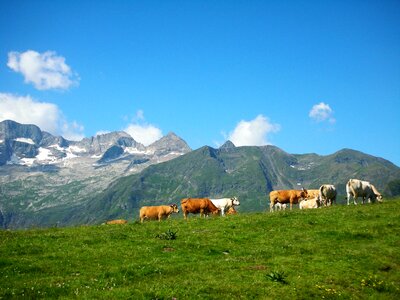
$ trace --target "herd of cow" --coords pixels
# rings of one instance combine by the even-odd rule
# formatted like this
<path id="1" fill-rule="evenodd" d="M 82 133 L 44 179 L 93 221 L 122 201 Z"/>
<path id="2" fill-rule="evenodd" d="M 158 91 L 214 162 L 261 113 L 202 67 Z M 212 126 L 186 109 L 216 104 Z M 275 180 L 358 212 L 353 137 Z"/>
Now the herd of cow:
<path id="1" fill-rule="evenodd" d="M 336 202 L 337 192 L 335 186 L 330 184 L 322 184 L 319 189 L 313 190 L 308 190 L 304 189 L 298 190 L 277 190 L 271 191 L 269 195 L 270 201 L 270 211 L 282 209 L 286 209 L 287 204 L 290 204 L 290 210 L 294 204 L 299 204 L 299 209 L 317 208 L 323 206 L 329 206 Z M 204 198 L 186 198 L 181 200 L 181 206 L 184 218 L 187 219 L 188 213 L 196 214 L 200 213 L 201 217 L 211 214 L 215 215 L 236 214 L 234 207 L 240 205 L 240 203 L 236 196 L 231 198 L 214 199 Z M 369 182 L 356 179 L 350 179 L 346 185 L 347 203 L 349 206 L 351 197 L 355 205 L 357 205 L 357 199 L 361 196 L 363 205 L 367 199 L 368 202 L 382 201 L 382 196 L 373 185 Z M 143 206 L 140 210 L 140 222 L 151 219 L 161 221 L 162 219 L 169 218 L 172 213 L 179 213 L 178 207 L 175 203 L 171 205 L 151 206 Z M 109 224 L 117 224 L 126 223 L 126 220 L 114 220 L 106 223 Z"/>
<path id="2" fill-rule="evenodd" d="M 270 210 L 271 212 L 278 209 L 285 209 L 288 202 L 290 205 L 290 209 L 292 209 L 292 205 L 299 203 L 299 209 L 317 208 L 321 206 L 329 206 L 336 202 L 337 192 L 335 186 L 330 184 L 322 184 L 319 189 L 313 190 L 305 190 L 304 188 L 301 190 L 281 190 L 271 191 L 269 195 L 270 197 Z M 352 197 L 355 205 L 357 205 L 358 196 L 362 198 L 362 203 L 364 204 L 366 200 L 374 202 L 377 200 L 378 202 L 382 202 L 382 196 L 375 187 L 370 182 L 357 179 L 351 179 L 346 183 L 347 204 L 348 206 Z"/>
<path id="3" fill-rule="evenodd" d="M 189 213 L 196 214 L 200 213 L 201 217 L 211 214 L 215 215 L 236 214 L 234 207 L 240 205 L 239 200 L 235 197 L 232 198 L 213 199 L 205 198 L 186 198 L 181 200 L 181 206 L 184 217 L 186 220 Z M 140 212 L 140 221 L 142 222 L 146 219 L 156 219 L 160 221 L 164 218 L 168 218 L 172 213 L 177 213 L 180 211 L 175 203 L 171 205 L 151 206 L 145 206 L 141 207 Z"/>

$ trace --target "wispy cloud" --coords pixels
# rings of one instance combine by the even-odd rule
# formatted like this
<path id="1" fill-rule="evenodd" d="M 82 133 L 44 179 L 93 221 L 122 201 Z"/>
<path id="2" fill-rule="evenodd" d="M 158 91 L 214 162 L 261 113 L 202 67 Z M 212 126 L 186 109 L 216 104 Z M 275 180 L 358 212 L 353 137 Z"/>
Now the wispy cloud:
<path id="1" fill-rule="evenodd" d="M 233 131 L 229 134 L 228 139 L 233 142 L 237 146 L 257 146 L 266 145 L 270 144 L 268 137 L 269 134 L 277 132 L 280 130 L 280 125 L 272 123 L 268 118 L 262 115 L 258 115 L 254 120 L 248 121 L 243 120 L 239 122 Z"/>
<path id="2" fill-rule="evenodd" d="M 19 52 L 8 52 L 8 61 L 7 66 L 14 71 L 23 74 L 26 83 L 32 83 L 36 89 L 40 90 L 59 89 L 64 90 L 68 89 L 72 86 L 78 84 L 79 78 L 77 74 L 71 70 L 71 69 L 65 62 L 65 58 L 57 55 L 54 51 L 47 51 L 43 53 L 39 53 L 33 50 L 29 50 L 21 53 Z"/>
<path id="3" fill-rule="evenodd" d="M 0 121 L 11 120 L 24 124 L 33 124 L 38 126 L 43 130 L 55 135 L 60 135 L 69 140 L 81 140 L 84 136 L 83 132 L 84 127 L 76 122 L 67 122 L 61 110 L 60 110 L 56 104 L 37 101 L 29 96 L 20 96 L 4 93 L 0 93 Z"/>
<path id="4" fill-rule="evenodd" d="M 139 142 L 144 145 L 147 146 L 160 139 L 163 135 L 161 129 L 160 129 L 154 125 L 150 124 L 145 121 L 144 112 L 143 110 L 138 110 L 135 115 L 132 121 L 124 130 L 133 137 L 135 141 Z"/>
<path id="5" fill-rule="evenodd" d="M 333 124 L 337 121 L 336 120 L 333 116 L 333 111 L 329 105 L 323 102 L 320 103 L 315 105 L 314 105 L 309 113 L 309 117 L 314 120 L 318 122 L 328 121 L 329 123 Z"/>

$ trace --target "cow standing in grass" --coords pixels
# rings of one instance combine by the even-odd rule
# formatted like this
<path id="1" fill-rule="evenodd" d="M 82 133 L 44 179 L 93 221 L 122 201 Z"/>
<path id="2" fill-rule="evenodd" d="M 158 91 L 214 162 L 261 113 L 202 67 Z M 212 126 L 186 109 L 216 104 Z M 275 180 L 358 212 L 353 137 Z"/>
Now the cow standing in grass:
<path id="1" fill-rule="evenodd" d="M 163 219 L 169 218 L 172 213 L 179 213 L 179 210 L 176 204 L 170 204 L 172 205 L 151 206 L 145 206 L 141 207 L 140 212 L 140 220 L 143 224 L 144 219 L 155 219 L 159 221 Z"/>
<path id="2" fill-rule="evenodd" d="M 318 196 L 320 200 L 323 205 L 328 206 L 332 205 L 334 203 L 336 204 L 337 191 L 334 185 L 326 184 L 323 185 L 322 184 L 319 190 L 319 194 Z"/>
<path id="3" fill-rule="evenodd" d="M 221 211 L 221 215 L 224 216 L 225 212 L 227 212 L 231 207 L 240 205 L 240 203 L 237 197 L 232 197 L 234 198 L 228 198 L 214 199 L 210 199 L 213 204 Z"/>
<path id="4" fill-rule="evenodd" d="M 270 211 L 273 212 L 275 204 L 279 202 L 279 203 L 283 204 L 286 203 L 290 203 L 290 209 L 292 209 L 292 205 L 298 203 L 300 199 L 306 199 L 307 197 L 307 192 L 308 191 L 303 188 L 302 190 L 279 190 L 271 191 L 269 195 L 270 197 Z"/>
<path id="5" fill-rule="evenodd" d="M 277 210 L 286 210 L 287 206 L 287 204 L 285 203 L 283 204 L 279 202 L 277 202 L 276 204 L 275 202 L 274 209 Z"/>
<path id="6" fill-rule="evenodd" d="M 214 215 L 218 215 L 220 211 L 211 201 L 210 199 L 206 198 L 186 198 L 181 200 L 181 206 L 184 217 L 187 221 L 187 216 L 189 213 L 196 214 L 200 213 L 200 216 L 206 216 L 210 213 Z"/>
<path id="7" fill-rule="evenodd" d="M 374 202 L 377 200 L 378 202 L 382 202 L 382 196 L 375 187 L 369 182 L 356 179 L 351 179 L 347 182 L 346 186 L 347 200 L 347 204 L 349 205 L 350 198 L 353 197 L 354 204 L 357 205 L 357 198 L 360 197 L 362 198 L 362 203 L 364 204 L 366 199 L 369 202 Z"/>

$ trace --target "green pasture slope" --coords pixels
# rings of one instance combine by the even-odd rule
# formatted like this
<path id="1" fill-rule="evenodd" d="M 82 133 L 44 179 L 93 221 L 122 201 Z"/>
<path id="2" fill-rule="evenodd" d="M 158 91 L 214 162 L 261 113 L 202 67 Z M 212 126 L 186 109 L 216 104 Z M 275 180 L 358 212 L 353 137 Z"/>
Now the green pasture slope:
<path id="1" fill-rule="evenodd" d="M 400 299 L 400 198 L 379 204 L 337 206 L 305 211 L 298 210 L 272 213 L 249 213 L 232 216 L 203 219 L 192 216 L 186 223 L 181 216 L 162 222 L 148 222 L 143 224 L 133 221 L 126 225 L 106 225 L 10 231 L 0 230 L 0 299 L 22 298 L 33 299 L 41 298 L 62 299 L 213 299 Z"/>

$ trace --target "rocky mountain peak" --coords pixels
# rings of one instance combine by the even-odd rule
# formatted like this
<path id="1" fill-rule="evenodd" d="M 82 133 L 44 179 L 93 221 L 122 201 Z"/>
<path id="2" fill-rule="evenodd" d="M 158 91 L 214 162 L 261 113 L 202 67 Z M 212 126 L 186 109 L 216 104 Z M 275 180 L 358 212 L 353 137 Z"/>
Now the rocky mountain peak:
<path id="1" fill-rule="evenodd" d="M 10 120 L 6 120 L 1 122 L 0 123 L 0 140 L 8 140 L 23 139 L 27 139 L 31 140 L 35 144 L 39 144 L 42 139 L 42 132 L 39 127 L 35 125 L 25 124 L 20 124 L 14 121 Z"/>
<path id="2" fill-rule="evenodd" d="M 10 120 L 0 122 L 0 166 L 7 164 L 31 166 L 53 164 L 59 164 L 64 165 L 66 161 L 73 159 L 85 158 L 90 165 L 90 159 L 95 160 L 92 164 L 97 166 L 118 163 L 122 160 L 133 163 L 134 167 L 140 162 L 142 168 L 150 164 L 168 160 L 191 151 L 190 147 L 179 137 L 175 133 L 171 132 L 148 147 L 134 140 L 131 135 L 123 131 L 119 131 L 101 134 L 83 139 L 80 141 L 69 141 L 60 136 L 54 136 L 44 131 L 35 125 L 20 124 Z"/>
<path id="3" fill-rule="evenodd" d="M 152 144 L 147 148 L 151 151 L 153 151 L 159 155 L 164 155 L 168 153 L 172 152 L 183 153 L 181 154 L 187 153 L 191 151 L 191 149 L 186 142 L 174 133 L 173 132 L 169 132 L 168 134 Z"/>
<path id="4" fill-rule="evenodd" d="M 90 154 L 94 155 L 98 155 L 105 152 L 108 149 L 113 146 L 135 147 L 142 151 L 146 148 L 143 145 L 135 141 L 130 135 L 125 132 L 121 131 L 113 132 L 98 135 L 87 138 L 85 138 L 81 141 L 76 143 L 76 146 L 82 148 Z"/>
<path id="5" fill-rule="evenodd" d="M 235 145 L 229 140 L 228 140 L 218 149 L 223 150 L 227 150 L 235 148 Z"/>

